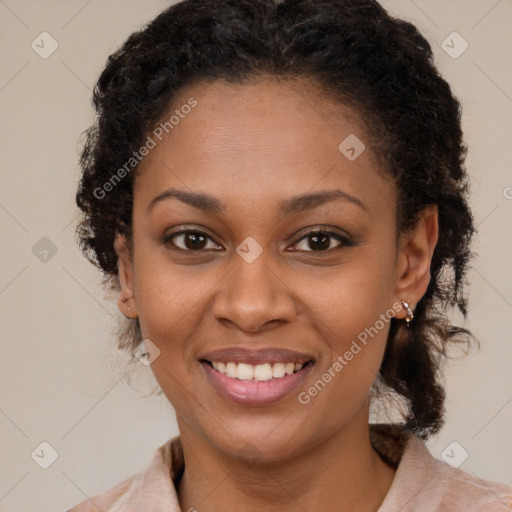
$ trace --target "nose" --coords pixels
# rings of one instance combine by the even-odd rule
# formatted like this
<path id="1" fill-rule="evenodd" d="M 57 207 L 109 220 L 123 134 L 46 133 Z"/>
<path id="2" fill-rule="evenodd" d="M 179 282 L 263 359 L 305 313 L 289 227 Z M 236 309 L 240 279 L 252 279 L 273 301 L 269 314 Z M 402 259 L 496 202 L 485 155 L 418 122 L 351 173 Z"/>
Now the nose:
<path id="1" fill-rule="evenodd" d="M 248 263 L 241 258 L 233 263 L 234 267 L 219 283 L 220 288 L 215 296 L 212 311 L 214 318 L 228 326 L 235 327 L 246 332 L 257 333 L 278 325 L 292 322 L 296 316 L 296 303 L 293 296 L 292 283 L 287 283 L 283 277 L 279 275 L 276 266 L 269 263 L 263 252 L 254 262 Z"/>

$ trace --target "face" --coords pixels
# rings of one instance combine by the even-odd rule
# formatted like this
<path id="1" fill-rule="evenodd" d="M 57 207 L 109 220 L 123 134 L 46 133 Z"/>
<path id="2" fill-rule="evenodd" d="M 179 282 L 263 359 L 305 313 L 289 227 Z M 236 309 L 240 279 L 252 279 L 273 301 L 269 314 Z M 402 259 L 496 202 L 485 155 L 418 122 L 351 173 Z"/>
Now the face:
<path id="1" fill-rule="evenodd" d="M 310 448 L 343 429 L 362 429 L 368 423 L 368 395 L 382 360 L 391 317 L 404 318 L 400 297 L 419 300 L 426 288 L 431 255 L 436 236 L 434 224 L 422 223 L 416 232 L 397 241 L 396 192 L 391 180 L 379 172 L 366 132 L 349 109 L 319 96 L 316 88 L 296 82 L 261 81 L 250 85 L 235 85 L 218 82 L 193 86 L 176 98 L 168 117 L 178 108 L 180 120 L 161 138 L 140 163 L 134 188 L 133 219 L 133 254 L 127 260 L 120 250 L 122 238 L 115 244 L 120 256 L 121 293 L 139 317 L 143 339 L 149 339 L 161 352 L 150 366 L 163 391 L 176 410 L 180 431 L 198 437 L 227 454 L 238 454 L 250 442 L 262 457 L 275 461 Z M 181 196 L 162 193 L 171 189 L 183 192 Z M 226 349 L 236 349 L 231 353 L 210 354 Z M 190 194 L 206 194 L 202 201 Z"/>

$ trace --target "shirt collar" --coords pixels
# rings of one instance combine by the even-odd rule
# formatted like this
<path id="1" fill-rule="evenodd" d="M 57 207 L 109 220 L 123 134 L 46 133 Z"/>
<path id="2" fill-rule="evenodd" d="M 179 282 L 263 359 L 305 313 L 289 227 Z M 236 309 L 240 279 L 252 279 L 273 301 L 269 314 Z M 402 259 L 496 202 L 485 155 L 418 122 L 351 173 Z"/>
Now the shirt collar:
<path id="1" fill-rule="evenodd" d="M 388 424 L 370 424 L 370 442 L 382 458 L 397 470 L 393 483 L 378 512 L 395 512 L 420 492 L 436 474 L 433 458 L 421 439 L 417 437 L 400 425 Z M 184 456 L 180 436 L 175 436 L 156 450 L 152 460 L 146 469 L 134 476 L 125 492 L 108 508 L 106 512 L 127 512 L 137 510 L 150 510 L 154 512 L 180 512 L 177 490 L 179 481 L 183 473 L 185 465 Z M 412 472 L 417 477 L 412 483 L 408 477 Z M 404 487 L 401 482 L 407 480 L 407 491 L 404 495 Z"/>

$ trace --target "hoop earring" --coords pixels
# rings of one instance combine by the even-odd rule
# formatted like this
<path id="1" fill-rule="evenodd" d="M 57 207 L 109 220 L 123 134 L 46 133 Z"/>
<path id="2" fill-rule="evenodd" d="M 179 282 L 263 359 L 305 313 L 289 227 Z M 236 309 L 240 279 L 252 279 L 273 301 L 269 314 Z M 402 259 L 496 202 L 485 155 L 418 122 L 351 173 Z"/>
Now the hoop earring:
<path id="1" fill-rule="evenodd" d="M 409 302 L 402 300 L 401 301 L 402 305 L 407 312 L 407 316 L 405 318 L 406 324 L 409 329 L 410 325 L 410 324 L 414 317 L 414 313 L 409 304 Z"/>

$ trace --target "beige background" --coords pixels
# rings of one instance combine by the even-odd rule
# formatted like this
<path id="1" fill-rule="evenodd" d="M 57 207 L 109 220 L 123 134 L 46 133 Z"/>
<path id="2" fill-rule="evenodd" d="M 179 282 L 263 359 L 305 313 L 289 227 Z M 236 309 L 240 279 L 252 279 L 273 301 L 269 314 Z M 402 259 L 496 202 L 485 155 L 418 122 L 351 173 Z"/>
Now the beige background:
<path id="1" fill-rule="evenodd" d="M 110 331 L 120 317 L 115 302 L 107 300 L 99 285 L 101 276 L 80 254 L 73 238 L 77 213 L 74 202 L 78 173 L 77 160 L 80 134 L 92 121 L 91 90 L 107 57 L 130 33 L 170 3 L 162 0 L 66 0 L 0 0 L 0 68 L 1 150 L 0 227 L 2 235 L 0 275 L 0 320 L 3 330 L 0 364 L 0 510 L 13 512 L 65 510 L 85 498 L 104 491 L 146 466 L 156 448 L 177 433 L 173 410 L 163 398 L 140 398 L 140 391 L 149 392 L 155 383 L 149 369 L 141 366 L 130 372 L 125 357 L 115 351 Z M 481 350 L 451 364 L 446 375 L 448 422 L 442 434 L 427 444 L 437 458 L 453 440 L 470 454 L 461 467 L 481 478 L 512 483 L 512 336 L 512 281 L 511 264 L 512 178 L 511 168 L 512 78 L 510 63 L 512 8 L 511 0 L 384 0 L 383 6 L 416 24 L 433 45 L 440 70 L 464 103 L 464 130 L 469 147 L 468 168 L 473 182 L 472 202 L 479 233 L 473 249 L 478 253 L 470 273 L 471 291 L 469 326 L 482 341 Z M 47 30 L 60 46 L 48 59 L 42 59 L 31 47 L 31 43 L 42 32 Z M 35 463 L 30 454 L 45 440 L 58 452 L 58 459 L 45 471 Z M 444 52 L 442 42 L 455 30 L 470 44 L 468 50 L 455 60 Z M 50 239 L 58 251 L 44 263 L 31 251 L 42 237 Z M 125 381 L 129 371 L 132 387 Z"/>

